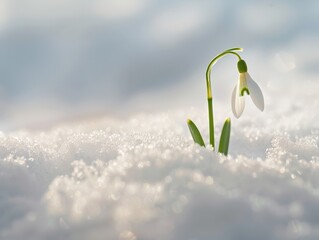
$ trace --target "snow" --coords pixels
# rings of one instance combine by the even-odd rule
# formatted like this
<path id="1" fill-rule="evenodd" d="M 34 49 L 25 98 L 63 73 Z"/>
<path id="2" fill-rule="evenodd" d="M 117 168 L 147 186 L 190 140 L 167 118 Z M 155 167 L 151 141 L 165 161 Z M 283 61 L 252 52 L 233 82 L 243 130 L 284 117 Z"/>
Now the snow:
<path id="1" fill-rule="evenodd" d="M 265 113 L 260 113 L 258 109 L 245 109 L 243 118 L 237 120 L 233 118 L 233 128 L 229 157 L 224 157 L 214 152 L 210 147 L 202 148 L 193 143 L 187 128 L 185 120 L 191 113 L 207 140 L 206 114 L 204 109 L 199 109 L 168 111 L 155 114 L 137 114 L 126 120 L 111 118 L 101 118 L 84 122 L 71 123 L 41 132 L 24 131 L 1 134 L 0 143 L 0 190 L 0 235 L 1 239 L 119 239 L 123 240 L 144 239 L 198 239 L 202 240 L 215 239 L 318 239 L 319 215 L 319 173 L 318 122 L 306 119 L 318 119 L 318 114 L 314 109 L 318 108 L 318 101 L 309 102 L 308 98 L 301 98 L 300 105 L 308 101 L 307 108 L 296 109 L 295 105 L 284 107 L 285 98 L 268 104 Z M 218 132 L 222 123 L 219 119 L 216 124 Z M 285 117 L 279 118 L 280 110 L 285 113 Z"/>

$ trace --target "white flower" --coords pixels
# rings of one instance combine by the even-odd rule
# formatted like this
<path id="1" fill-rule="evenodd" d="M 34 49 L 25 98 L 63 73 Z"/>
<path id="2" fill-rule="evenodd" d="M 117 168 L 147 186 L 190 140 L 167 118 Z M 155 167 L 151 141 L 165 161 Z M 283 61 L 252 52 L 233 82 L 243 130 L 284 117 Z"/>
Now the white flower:
<path id="1" fill-rule="evenodd" d="M 264 100 L 262 92 L 260 88 L 257 84 L 250 76 L 247 71 L 247 67 L 245 62 L 241 59 L 238 63 L 238 69 L 240 73 L 237 85 L 235 87 L 232 94 L 232 103 L 231 101 L 233 114 L 238 118 L 240 117 L 243 112 L 245 105 L 245 93 L 250 96 L 253 102 L 256 106 L 258 108 L 262 111 L 264 110 Z"/>

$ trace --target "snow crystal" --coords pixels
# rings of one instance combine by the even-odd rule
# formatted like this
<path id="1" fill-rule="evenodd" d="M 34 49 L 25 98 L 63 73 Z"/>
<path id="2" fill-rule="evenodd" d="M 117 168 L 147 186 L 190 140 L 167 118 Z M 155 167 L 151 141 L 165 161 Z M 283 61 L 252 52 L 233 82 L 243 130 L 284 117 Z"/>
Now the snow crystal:
<path id="1" fill-rule="evenodd" d="M 202 148 L 193 143 L 185 123 L 186 113 L 180 111 L 149 115 L 138 115 L 125 122 L 105 120 L 62 126 L 46 132 L 19 132 L 7 134 L 1 134 L 0 139 L 0 212 L 0 239 L 16 240 L 21 239 L 117 239 L 125 240 L 148 239 L 252 239 L 290 239 L 294 238 L 315 239 L 319 237 L 319 215 L 317 211 L 319 207 L 319 159 L 318 136 L 315 123 L 304 129 L 289 127 L 282 131 L 282 122 L 273 120 L 262 120 L 245 118 L 234 123 L 229 157 L 225 157 L 214 152 L 210 147 Z M 205 120 L 205 115 L 195 112 L 200 116 Z M 208 131 L 205 127 L 203 133 Z"/>

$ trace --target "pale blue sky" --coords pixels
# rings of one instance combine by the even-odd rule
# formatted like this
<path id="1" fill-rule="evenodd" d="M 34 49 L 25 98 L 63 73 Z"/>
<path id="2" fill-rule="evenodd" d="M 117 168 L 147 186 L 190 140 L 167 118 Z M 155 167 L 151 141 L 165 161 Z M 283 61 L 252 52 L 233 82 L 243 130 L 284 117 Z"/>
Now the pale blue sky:
<path id="1" fill-rule="evenodd" d="M 318 72 L 318 56 L 312 50 L 318 42 L 319 1 L 272 1 L 226 1 L 220 0 L 206 1 L 112 0 L 103 1 L 99 0 L 82 1 L 74 0 L 23 0 L 0 0 L 0 85 L 1 117 L 0 126 L 5 129 L 43 124 L 95 114 L 124 115 L 140 111 L 148 111 L 153 108 L 151 104 L 153 93 L 157 96 L 155 107 L 164 109 L 174 105 L 187 108 L 189 98 L 182 94 L 183 88 L 194 89 L 194 81 L 203 81 L 204 73 L 207 64 L 214 55 L 227 48 L 240 46 L 245 48 L 248 57 L 256 64 L 255 73 L 263 68 L 272 70 L 274 61 L 279 61 L 274 68 L 288 72 L 297 67 L 301 74 L 316 76 Z M 194 99 L 198 97 L 194 92 Z M 216 71 L 222 71 L 222 67 Z"/>

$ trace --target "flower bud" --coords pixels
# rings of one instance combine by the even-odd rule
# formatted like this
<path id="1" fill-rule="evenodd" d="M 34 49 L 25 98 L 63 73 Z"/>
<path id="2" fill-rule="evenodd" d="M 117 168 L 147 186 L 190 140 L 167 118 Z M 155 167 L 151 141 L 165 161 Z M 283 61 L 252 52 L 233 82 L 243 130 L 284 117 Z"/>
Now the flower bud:
<path id="1" fill-rule="evenodd" d="M 243 73 L 247 72 L 247 66 L 245 61 L 243 60 L 239 60 L 237 64 L 238 69 L 239 73 Z"/>

